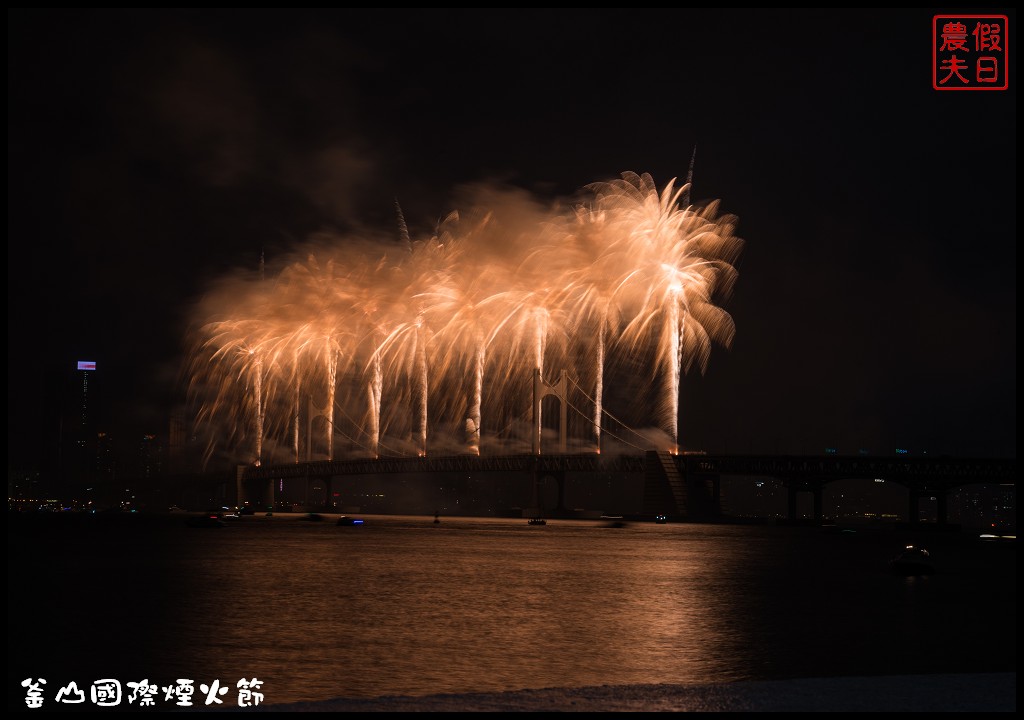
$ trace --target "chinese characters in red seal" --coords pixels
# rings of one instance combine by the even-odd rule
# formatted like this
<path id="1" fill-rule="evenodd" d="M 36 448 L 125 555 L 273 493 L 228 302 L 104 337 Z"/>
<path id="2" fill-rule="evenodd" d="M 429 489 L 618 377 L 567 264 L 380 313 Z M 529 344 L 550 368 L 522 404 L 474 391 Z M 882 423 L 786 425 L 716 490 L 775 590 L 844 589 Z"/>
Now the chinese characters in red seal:
<path id="1" fill-rule="evenodd" d="M 935 90 L 1006 90 L 1008 86 L 1007 52 L 1008 44 L 1008 18 L 1004 15 L 934 15 L 933 20 L 933 86 Z"/>

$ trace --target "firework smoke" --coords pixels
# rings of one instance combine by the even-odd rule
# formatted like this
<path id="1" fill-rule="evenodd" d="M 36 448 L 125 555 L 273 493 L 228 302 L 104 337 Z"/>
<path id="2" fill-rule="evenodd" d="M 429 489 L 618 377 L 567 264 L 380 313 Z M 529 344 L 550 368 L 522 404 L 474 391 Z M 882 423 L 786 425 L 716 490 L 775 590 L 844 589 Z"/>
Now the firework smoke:
<path id="1" fill-rule="evenodd" d="M 401 240 L 317 235 L 275 272 L 261 265 L 258 277 L 224 278 L 200 304 L 189 372 L 199 425 L 249 463 L 300 459 L 300 408 L 310 408 L 308 452 L 318 458 L 482 451 L 484 446 L 511 452 L 529 441 L 533 368 L 549 379 L 566 368 L 574 391 L 570 400 L 578 451 L 600 451 L 609 440 L 634 449 L 677 450 L 680 381 L 691 367 L 705 371 L 714 342 L 729 347 L 735 330 L 730 315 L 719 306 L 737 280 L 734 264 L 742 248 L 733 215 L 719 215 L 717 201 L 697 208 L 689 205 L 689 183 L 678 188 L 674 180 L 659 190 L 650 176 L 626 172 L 619 178 L 587 187 L 585 201 L 548 209 L 519 192 L 476 187 L 462 211 L 450 215 L 425 237 L 412 236 L 396 202 Z M 647 390 L 628 401 L 604 397 L 621 379 L 642 373 Z M 628 430 L 628 426 L 649 427 L 654 421 L 665 433 L 661 442 Z"/>

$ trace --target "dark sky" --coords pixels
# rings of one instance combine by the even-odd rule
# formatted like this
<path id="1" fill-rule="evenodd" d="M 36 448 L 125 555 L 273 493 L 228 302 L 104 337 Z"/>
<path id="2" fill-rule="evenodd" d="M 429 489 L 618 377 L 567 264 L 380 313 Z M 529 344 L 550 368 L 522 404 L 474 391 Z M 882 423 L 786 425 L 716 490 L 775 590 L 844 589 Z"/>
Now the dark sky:
<path id="1" fill-rule="evenodd" d="M 166 432 L 169 408 L 181 399 L 180 369 L 190 309 L 211 280 L 237 267 L 254 268 L 263 249 L 271 263 L 317 230 L 393 226 L 393 197 L 399 197 L 412 228 L 427 229 L 450 210 L 459 185 L 495 179 L 553 199 L 625 171 L 649 172 L 659 184 L 684 176 L 695 145 L 694 200 L 721 199 L 723 211 L 737 214 L 744 246 L 735 292 L 726 305 L 738 329 L 731 349 L 714 348 L 706 376 L 690 375 L 683 381 L 681 435 L 687 447 L 736 452 L 892 452 L 896 446 L 937 454 L 1016 457 L 1015 12 L 1010 15 L 1010 90 L 1003 92 L 936 92 L 931 81 L 931 10 L 883 11 L 397 11 L 8 11 L 9 462 L 30 463 L 54 425 L 53 388 L 79 358 L 99 362 L 118 423 L 129 432 Z"/>

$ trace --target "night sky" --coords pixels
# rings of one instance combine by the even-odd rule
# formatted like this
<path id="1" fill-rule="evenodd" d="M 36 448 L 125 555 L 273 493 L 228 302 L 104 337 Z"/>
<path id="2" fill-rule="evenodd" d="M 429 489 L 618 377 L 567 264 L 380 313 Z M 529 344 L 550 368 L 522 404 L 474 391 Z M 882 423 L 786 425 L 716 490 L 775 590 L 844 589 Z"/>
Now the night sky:
<path id="1" fill-rule="evenodd" d="M 1016 133 L 1015 12 L 1009 14 L 1010 88 L 1004 92 L 936 92 L 932 87 L 931 9 L 899 11 L 222 11 L 8 10 L 8 368 L 9 465 L 32 466 L 54 431 L 56 388 L 78 359 L 97 360 L 118 431 L 166 433 L 170 411 L 183 400 L 181 373 L 189 314 L 211 281 L 238 268 L 255 269 L 263 251 L 269 267 L 315 232 L 393 228 L 396 196 L 413 231 L 427 231 L 453 208 L 461 185 L 500 181 L 552 200 L 627 171 L 651 174 L 659 185 L 685 176 L 695 146 L 694 201 L 721 199 L 722 211 L 737 214 L 744 245 L 735 292 L 725 305 L 738 327 L 732 348 L 714 347 L 707 373 L 683 379 L 681 441 L 712 452 L 892 453 L 896 447 L 938 455 L 1016 457 Z"/>

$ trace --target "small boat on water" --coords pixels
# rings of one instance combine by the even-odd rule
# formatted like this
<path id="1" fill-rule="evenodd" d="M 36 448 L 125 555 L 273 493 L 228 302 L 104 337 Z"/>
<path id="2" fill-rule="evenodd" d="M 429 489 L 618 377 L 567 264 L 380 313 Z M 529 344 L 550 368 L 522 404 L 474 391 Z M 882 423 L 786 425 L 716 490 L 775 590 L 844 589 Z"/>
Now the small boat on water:
<path id="1" fill-rule="evenodd" d="M 890 567 L 894 572 L 904 575 L 928 575 L 934 573 L 935 568 L 928 550 L 912 545 L 907 545 L 904 550 L 890 561 Z"/>
<path id="2" fill-rule="evenodd" d="M 342 526 L 356 526 L 364 524 L 364 520 L 356 518 L 351 517 L 346 515 L 343 515 L 338 518 L 337 525 Z"/>
<path id="3" fill-rule="evenodd" d="M 663 514 L 660 514 L 656 516 L 655 521 L 657 524 L 666 524 L 667 522 L 667 516 Z"/>
<path id="4" fill-rule="evenodd" d="M 546 525 L 546 520 L 542 518 L 536 517 L 528 520 L 528 525 Z"/>
<path id="5" fill-rule="evenodd" d="M 191 517 L 187 521 L 188 526 L 202 528 L 221 528 L 226 526 L 225 522 L 216 514 L 210 513 Z"/>

